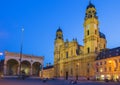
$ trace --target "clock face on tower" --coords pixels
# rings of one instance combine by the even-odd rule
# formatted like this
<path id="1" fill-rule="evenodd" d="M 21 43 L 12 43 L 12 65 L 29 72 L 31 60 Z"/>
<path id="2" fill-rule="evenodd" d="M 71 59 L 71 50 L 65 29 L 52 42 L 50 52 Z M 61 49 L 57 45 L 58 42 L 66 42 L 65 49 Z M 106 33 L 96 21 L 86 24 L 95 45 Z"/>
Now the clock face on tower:
<path id="1" fill-rule="evenodd" d="M 68 47 L 68 43 L 66 43 L 65 46 Z"/>
<path id="2" fill-rule="evenodd" d="M 89 23 L 86 27 L 88 30 L 90 27 Z"/>
<path id="3" fill-rule="evenodd" d="M 94 28 L 97 29 L 97 25 L 95 24 L 94 23 Z"/>

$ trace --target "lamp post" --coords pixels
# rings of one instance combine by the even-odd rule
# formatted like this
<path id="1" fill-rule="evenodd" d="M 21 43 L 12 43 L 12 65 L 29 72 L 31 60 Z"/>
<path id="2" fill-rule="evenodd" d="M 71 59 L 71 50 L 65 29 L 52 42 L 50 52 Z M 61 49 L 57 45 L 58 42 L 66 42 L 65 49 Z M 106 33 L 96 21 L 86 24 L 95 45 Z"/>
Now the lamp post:
<path id="1" fill-rule="evenodd" d="M 40 64 L 40 76 L 42 79 L 42 72 L 43 66 L 44 65 Z"/>
<path id="2" fill-rule="evenodd" d="M 22 26 L 21 33 L 21 38 L 20 51 L 20 63 L 19 72 L 20 77 L 21 75 L 21 63 L 22 55 L 23 43 L 23 36 L 24 28 Z"/>

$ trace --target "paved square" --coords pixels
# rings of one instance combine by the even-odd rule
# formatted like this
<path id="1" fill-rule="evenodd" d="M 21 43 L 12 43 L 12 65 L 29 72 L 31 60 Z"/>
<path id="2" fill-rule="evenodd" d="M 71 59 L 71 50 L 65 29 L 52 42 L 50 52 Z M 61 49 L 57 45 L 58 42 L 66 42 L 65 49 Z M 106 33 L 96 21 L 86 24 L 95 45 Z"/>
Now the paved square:
<path id="1" fill-rule="evenodd" d="M 100 82 L 96 81 L 95 82 L 91 81 L 78 81 L 77 84 L 72 84 L 68 81 L 64 80 L 48 80 L 45 82 L 41 81 L 43 80 L 37 79 L 28 79 L 24 80 L 12 79 L 0 79 L 0 85 L 120 85 L 120 82 L 108 82 L 98 81 Z"/>

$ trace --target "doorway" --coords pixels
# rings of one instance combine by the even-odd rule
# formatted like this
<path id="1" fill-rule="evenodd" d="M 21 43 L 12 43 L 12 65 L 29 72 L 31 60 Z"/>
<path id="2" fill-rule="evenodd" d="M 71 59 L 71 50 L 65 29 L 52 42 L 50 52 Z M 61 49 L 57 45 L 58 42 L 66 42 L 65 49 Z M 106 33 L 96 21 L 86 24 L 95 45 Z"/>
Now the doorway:
<path id="1" fill-rule="evenodd" d="M 66 72 L 66 80 L 68 80 L 68 72 Z"/>

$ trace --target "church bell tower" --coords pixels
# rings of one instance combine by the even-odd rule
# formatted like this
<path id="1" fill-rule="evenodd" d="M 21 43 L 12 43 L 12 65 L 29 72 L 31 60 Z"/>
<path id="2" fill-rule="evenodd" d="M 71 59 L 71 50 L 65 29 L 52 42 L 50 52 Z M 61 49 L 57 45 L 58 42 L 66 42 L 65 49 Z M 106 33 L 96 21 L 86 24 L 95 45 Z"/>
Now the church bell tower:
<path id="1" fill-rule="evenodd" d="M 56 32 L 56 36 L 54 44 L 55 49 L 54 47 L 54 62 L 60 61 L 59 60 L 60 56 L 60 47 L 64 42 L 63 38 L 63 34 L 61 28 L 59 27 Z"/>
<path id="2" fill-rule="evenodd" d="M 60 48 L 64 43 L 63 34 L 61 28 L 59 27 L 56 32 L 56 36 L 54 44 L 54 66 L 55 72 L 54 70 L 55 74 L 54 76 L 57 77 L 61 76 L 59 75 L 60 73 L 60 64 L 58 64 L 60 61 Z"/>
<path id="3" fill-rule="evenodd" d="M 99 28 L 98 27 L 99 23 L 98 18 L 96 14 L 97 14 L 95 6 L 94 6 L 90 1 L 88 6 L 87 6 L 84 20 L 84 53 L 86 54 L 93 53 L 99 50 L 99 47 L 98 49 L 99 46 L 98 47 L 99 44 Z"/>

